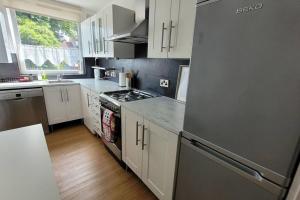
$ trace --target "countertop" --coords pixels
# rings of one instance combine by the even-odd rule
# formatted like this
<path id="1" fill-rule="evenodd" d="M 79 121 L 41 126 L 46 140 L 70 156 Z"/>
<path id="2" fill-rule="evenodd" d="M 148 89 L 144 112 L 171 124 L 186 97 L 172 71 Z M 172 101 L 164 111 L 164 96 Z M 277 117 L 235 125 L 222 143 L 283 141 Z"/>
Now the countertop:
<path id="1" fill-rule="evenodd" d="M 88 78 L 90 79 L 71 79 L 75 82 L 78 83 L 83 86 L 90 89 L 95 92 L 100 94 L 101 93 L 111 91 L 126 90 L 126 87 L 121 87 L 115 82 L 107 80 L 96 80 L 92 78 Z"/>
<path id="2" fill-rule="evenodd" d="M 54 177 L 50 158 L 41 124 L 0 132 L 0 155 L 1 159 L 0 166 L 0 199 L 15 200 L 59 200 L 60 198 L 58 189 Z"/>
<path id="3" fill-rule="evenodd" d="M 75 82 L 72 82 L 50 83 L 47 81 L 33 81 L 31 82 L 22 82 L 4 83 L 0 83 L 0 90 L 14 89 L 31 88 L 40 87 L 51 86 L 68 85 L 80 84 L 74 81 Z"/>
<path id="4" fill-rule="evenodd" d="M 154 97 L 156 98 L 151 98 L 143 100 L 136 101 L 124 103 L 121 105 L 130 110 L 141 115 L 146 119 L 165 129 L 170 131 L 178 135 L 183 129 L 183 124 L 185 108 L 185 104 L 170 98 L 166 97 Z"/>
<path id="5" fill-rule="evenodd" d="M 79 84 L 85 87 L 90 89 L 95 92 L 100 94 L 101 93 L 109 91 L 125 90 L 127 88 L 125 87 L 120 87 L 119 88 L 118 83 L 112 81 L 106 80 L 96 80 L 92 78 L 89 78 L 85 79 L 66 79 L 74 82 L 64 82 L 50 83 L 47 81 L 39 81 L 27 82 L 7 83 L 0 83 L 0 90 L 15 89 L 28 88 L 43 87 L 47 87 L 65 85 L 70 85 Z"/>

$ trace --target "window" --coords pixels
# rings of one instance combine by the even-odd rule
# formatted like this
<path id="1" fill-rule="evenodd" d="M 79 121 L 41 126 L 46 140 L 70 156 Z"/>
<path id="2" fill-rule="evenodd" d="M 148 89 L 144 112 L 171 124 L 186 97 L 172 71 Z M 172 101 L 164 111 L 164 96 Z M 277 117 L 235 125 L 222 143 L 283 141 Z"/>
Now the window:
<path id="1" fill-rule="evenodd" d="M 78 23 L 66 20 L 62 20 L 40 15 L 33 14 L 24 12 L 16 11 L 15 18 L 19 40 L 19 56 L 21 67 L 21 71 L 24 73 L 40 73 L 40 71 L 44 71 L 47 73 L 63 73 L 67 74 L 82 73 L 82 58 L 79 46 L 80 46 L 79 40 L 80 36 L 79 25 Z"/>

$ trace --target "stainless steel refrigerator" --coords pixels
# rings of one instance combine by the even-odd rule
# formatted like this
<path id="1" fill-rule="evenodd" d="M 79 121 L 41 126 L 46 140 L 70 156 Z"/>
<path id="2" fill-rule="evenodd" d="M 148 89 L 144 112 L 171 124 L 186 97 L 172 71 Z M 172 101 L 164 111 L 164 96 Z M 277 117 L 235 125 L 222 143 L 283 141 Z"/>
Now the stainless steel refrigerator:
<path id="1" fill-rule="evenodd" d="M 178 165 L 177 179 L 175 191 L 175 200 L 197 199 L 202 200 L 272 200 L 285 198 L 287 192 L 299 161 L 300 139 L 300 5 L 299 0 L 212 0 L 206 1 L 198 0 L 189 83 L 186 106 L 184 129 L 182 134 Z"/>

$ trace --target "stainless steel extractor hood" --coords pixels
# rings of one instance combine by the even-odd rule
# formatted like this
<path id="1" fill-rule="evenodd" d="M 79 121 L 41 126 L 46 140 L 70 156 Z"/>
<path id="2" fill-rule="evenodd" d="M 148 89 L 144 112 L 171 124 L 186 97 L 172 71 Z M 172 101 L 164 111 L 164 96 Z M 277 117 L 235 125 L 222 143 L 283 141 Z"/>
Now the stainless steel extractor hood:
<path id="1" fill-rule="evenodd" d="M 136 44 L 148 43 L 148 20 L 146 19 L 139 23 L 136 23 L 131 26 L 126 30 L 124 30 L 124 31 L 114 35 L 107 39 L 110 41 L 127 43 Z"/>

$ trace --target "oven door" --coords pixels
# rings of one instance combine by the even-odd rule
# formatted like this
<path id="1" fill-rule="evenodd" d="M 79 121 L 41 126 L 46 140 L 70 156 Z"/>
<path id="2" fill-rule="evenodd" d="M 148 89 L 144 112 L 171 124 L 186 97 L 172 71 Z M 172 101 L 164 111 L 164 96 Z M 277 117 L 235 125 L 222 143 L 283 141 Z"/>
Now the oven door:
<path id="1" fill-rule="evenodd" d="M 117 159 L 121 160 L 122 150 L 121 126 L 121 117 L 120 113 L 115 113 L 114 111 L 115 123 L 115 133 L 117 137 L 114 143 L 109 142 L 103 138 L 101 134 L 101 136 L 102 140 L 106 146 L 114 155 Z M 101 123 L 103 118 L 103 114 L 106 108 L 102 106 L 100 107 L 101 111 Z M 102 122 L 101 124 L 101 131 L 103 134 L 103 124 Z M 110 110 L 109 108 L 108 110 Z"/>

